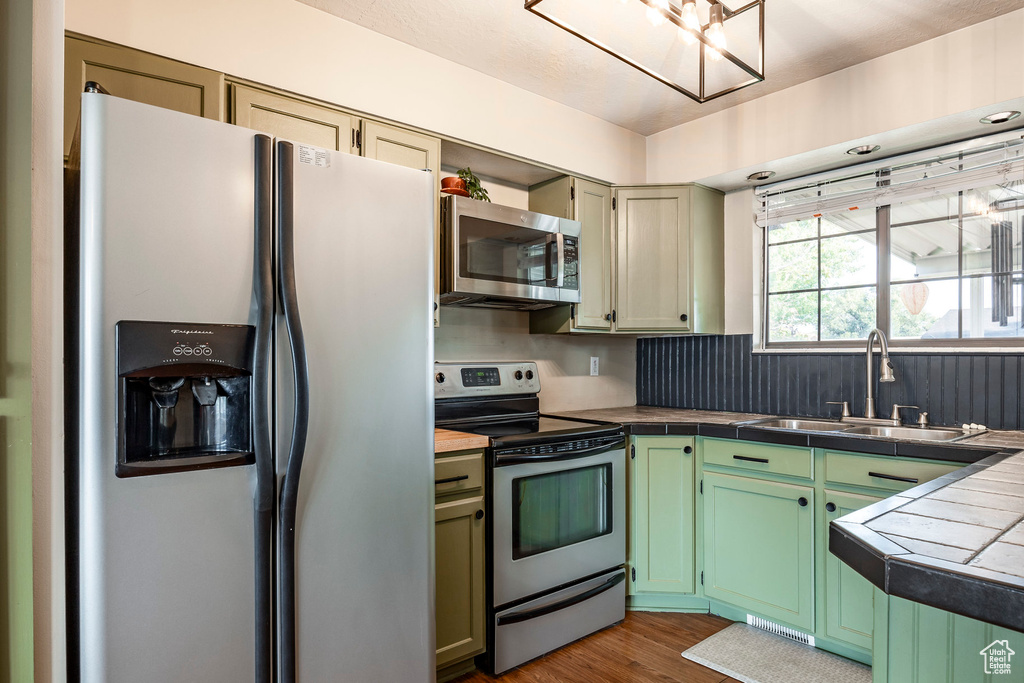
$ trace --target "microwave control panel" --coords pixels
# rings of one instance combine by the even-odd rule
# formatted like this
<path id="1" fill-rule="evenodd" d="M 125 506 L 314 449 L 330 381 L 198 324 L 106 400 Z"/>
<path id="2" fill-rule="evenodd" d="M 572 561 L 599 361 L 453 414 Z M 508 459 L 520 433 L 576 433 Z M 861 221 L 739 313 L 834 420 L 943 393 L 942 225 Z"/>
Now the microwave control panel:
<path id="1" fill-rule="evenodd" d="M 511 394 L 534 394 L 540 392 L 540 382 L 536 362 L 509 362 L 491 363 L 481 362 L 479 363 L 434 363 L 434 398 L 446 398 L 513 395 Z"/>

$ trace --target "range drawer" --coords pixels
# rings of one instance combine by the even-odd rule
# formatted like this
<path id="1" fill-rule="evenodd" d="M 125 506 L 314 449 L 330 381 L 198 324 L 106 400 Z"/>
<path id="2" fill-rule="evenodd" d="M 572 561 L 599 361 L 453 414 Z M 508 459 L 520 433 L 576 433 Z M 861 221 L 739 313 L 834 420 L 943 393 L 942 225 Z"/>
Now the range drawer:
<path id="1" fill-rule="evenodd" d="M 867 456 L 841 452 L 826 451 L 824 461 L 826 481 L 830 482 L 895 491 L 903 491 L 961 468 L 955 464 L 939 463 L 892 457 Z"/>
<path id="2" fill-rule="evenodd" d="M 813 477 L 813 452 L 811 448 L 784 446 L 723 439 L 703 439 L 703 464 L 766 473 L 784 475 L 809 479 Z"/>
<path id="3" fill-rule="evenodd" d="M 483 484 L 484 470 L 484 459 L 483 452 L 474 452 L 468 454 L 445 457 L 439 457 L 435 459 L 435 495 L 442 495 L 480 488 Z"/>

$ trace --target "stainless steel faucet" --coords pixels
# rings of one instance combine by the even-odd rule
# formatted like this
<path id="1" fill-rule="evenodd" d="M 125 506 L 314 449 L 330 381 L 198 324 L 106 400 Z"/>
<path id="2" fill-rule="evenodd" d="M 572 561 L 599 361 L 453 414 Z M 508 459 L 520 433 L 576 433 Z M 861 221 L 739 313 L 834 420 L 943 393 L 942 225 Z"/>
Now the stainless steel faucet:
<path id="1" fill-rule="evenodd" d="M 895 377 L 888 353 L 887 340 L 883 331 L 877 328 L 870 332 L 867 339 L 866 356 L 866 401 L 864 417 L 872 419 L 877 417 L 875 405 L 873 370 L 873 342 L 877 336 L 881 349 L 881 364 L 879 382 L 895 382 Z"/>

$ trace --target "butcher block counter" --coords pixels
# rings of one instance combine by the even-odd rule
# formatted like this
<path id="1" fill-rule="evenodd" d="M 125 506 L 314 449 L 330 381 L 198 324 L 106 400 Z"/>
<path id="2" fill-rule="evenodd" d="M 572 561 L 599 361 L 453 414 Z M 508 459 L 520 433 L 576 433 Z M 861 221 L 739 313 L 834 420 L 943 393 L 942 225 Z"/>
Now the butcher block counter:
<path id="1" fill-rule="evenodd" d="M 486 448 L 489 444 L 489 437 L 443 429 L 435 429 L 434 436 L 435 450 L 435 454 L 446 453 L 458 451 Z"/>

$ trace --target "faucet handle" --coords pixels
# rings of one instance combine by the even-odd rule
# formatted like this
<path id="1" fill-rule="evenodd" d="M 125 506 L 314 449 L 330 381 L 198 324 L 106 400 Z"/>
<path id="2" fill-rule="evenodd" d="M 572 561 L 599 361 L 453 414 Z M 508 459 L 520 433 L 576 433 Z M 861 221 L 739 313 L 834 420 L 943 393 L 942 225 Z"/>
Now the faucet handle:
<path id="1" fill-rule="evenodd" d="M 905 408 L 919 409 L 919 406 L 913 405 L 908 405 L 894 404 L 890 419 L 897 423 L 901 423 L 901 418 L 900 409 Z"/>
<path id="2" fill-rule="evenodd" d="M 921 411 L 918 418 L 917 422 L 919 427 L 923 428 L 927 428 L 929 425 L 928 411 Z"/>
<path id="3" fill-rule="evenodd" d="M 831 405 L 842 405 L 841 418 L 851 417 L 852 415 L 848 401 L 827 401 L 826 404 Z"/>

